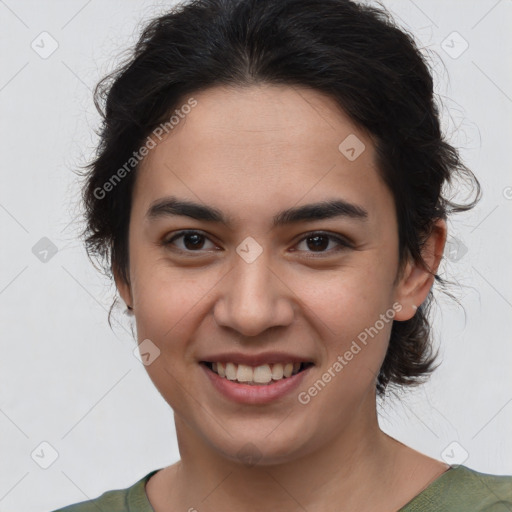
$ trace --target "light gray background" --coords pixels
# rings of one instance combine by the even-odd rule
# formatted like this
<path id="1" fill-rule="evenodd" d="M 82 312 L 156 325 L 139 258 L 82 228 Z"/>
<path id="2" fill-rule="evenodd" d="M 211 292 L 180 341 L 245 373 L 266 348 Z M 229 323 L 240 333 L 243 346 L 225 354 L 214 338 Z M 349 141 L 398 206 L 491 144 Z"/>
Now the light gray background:
<path id="1" fill-rule="evenodd" d="M 71 169 L 86 163 L 92 154 L 98 118 L 92 102 L 92 87 L 119 62 L 119 53 L 135 42 L 144 20 L 168 7 L 172 2 L 93 0 L 54 1 L 0 0 L 0 113 L 1 169 L 0 206 L 1 245 L 0 290 L 1 342 L 0 373 L 0 511 L 46 511 L 97 496 L 106 490 L 130 486 L 150 470 L 168 465 L 179 459 L 171 409 L 158 394 L 133 350 L 137 346 L 130 333 L 130 320 L 119 311 L 114 317 L 114 333 L 107 324 L 107 313 L 114 291 L 89 262 L 79 239 L 79 185 Z M 382 428 L 397 439 L 430 456 L 493 474 L 512 474 L 512 283 L 511 258 L 512 176 L 510 164 L 512 93 L 511 49 L 512 1 L 389 0 L 384 2 L 402 26 L 413 32 L 435 67 L 436 89 L 443 99 L 443 127 L 483 185 L 483 199 L 473 213 L 461 214 L 449 224 L 451 241 L 442 270 L 445 276 L 465 286 L 457 292 L 463 308 L 438 293 L 435 332 L 442 349 L 442 365 L 426 386 L 379 405 Z M 43 263 L 31 250 L 45 236 L 59 251 Z M 40 466 L 51 462 L 53 449 L 59 456 L 46 470 Z M 454 59 L 465 43 L 454 31 L 470 44 L 466 51 Z M 55 52 L 48 56 L 53 41 L 59 44 Z"/>

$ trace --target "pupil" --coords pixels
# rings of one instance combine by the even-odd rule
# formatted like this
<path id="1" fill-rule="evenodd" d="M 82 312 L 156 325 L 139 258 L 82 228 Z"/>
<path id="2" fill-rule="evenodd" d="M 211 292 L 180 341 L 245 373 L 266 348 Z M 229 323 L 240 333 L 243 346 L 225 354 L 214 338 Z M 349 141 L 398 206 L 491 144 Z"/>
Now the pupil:
<path id="1" fill-rule="evenodd" d="M 204 243 L 202 239 L 202 235 L 194 234 L 185 234 L 184 237 L 184 243 L 188 250 L 189 249 L 196 249 L 202 247 L 203 242 Z M 191 240 L 189 239 L 193 239 L 195 240 L 191 244 L 187 243 L 187 240 Z"/>
<path id="2" fill-rule="evenodd" d="M 328 240 L 327 237 L 321 235 L 319 236 L 308 237 L 308 242 L 312 240 L 316 241 L 312 244 L 315 249 L 324 249 L 326 248 L 328 244 Z M 323 239 L 324 243 L 318 241 Z"/>

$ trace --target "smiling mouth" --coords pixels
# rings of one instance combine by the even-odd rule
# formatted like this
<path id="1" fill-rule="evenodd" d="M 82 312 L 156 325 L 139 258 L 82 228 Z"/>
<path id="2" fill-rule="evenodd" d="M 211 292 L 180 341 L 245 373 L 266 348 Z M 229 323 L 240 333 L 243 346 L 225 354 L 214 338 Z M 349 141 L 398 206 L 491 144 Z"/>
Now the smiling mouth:
<path id="1" fill-rule="evenodd" d="M 235 382 L 252 385 L 268 385 L 291 377 L 314 365 L 312 362 L 290 363 L 283 364 L 279 363 L 271 364 L 265 364 L 255 367 L 241 364 L 201 361 L 201 364 L 205 365 L 208 369 L 220 377 Z"/>

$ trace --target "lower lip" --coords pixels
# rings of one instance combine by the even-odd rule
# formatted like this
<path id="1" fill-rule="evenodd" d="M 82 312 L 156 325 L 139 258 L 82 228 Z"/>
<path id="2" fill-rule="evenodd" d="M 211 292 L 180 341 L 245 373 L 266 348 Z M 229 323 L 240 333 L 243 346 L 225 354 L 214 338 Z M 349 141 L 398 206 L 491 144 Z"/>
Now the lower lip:
<path id="1" fill-rule="evenodd" d="M 231 381 L 226 378 L 220 376 L 211 370 L 204 364 L 200 362 L 200 365 L 216 389 L 226 397 L 238 403 L 251 404 L 266 404 L 283 397 L 298 387 L 309 371 L 313 367 L 311 366 L 296 374 L 270 384 L 256 385 L 243 384 L 236 381 Z"/>

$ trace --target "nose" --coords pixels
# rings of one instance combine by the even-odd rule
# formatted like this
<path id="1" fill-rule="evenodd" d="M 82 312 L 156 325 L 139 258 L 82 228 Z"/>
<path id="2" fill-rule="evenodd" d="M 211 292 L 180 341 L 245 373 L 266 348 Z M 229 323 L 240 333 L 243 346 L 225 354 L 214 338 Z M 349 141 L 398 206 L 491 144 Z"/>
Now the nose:
<path id="1" fill-rule="evenodd" d="M 269 259 L 264 251 L 257 259 L 249 263 L 242 258 L 236 255 L 233 269 L 228 274 L 219 285 L 221 287 L 220 294 L 214 308 L 213 316 L 219 326 L 232 328 L 245 336 L 256 336 L 270 328 L 284 327 L 291 324 L 294 317 L 297 301 L 289 284 L 284 281 L 277 271 L 271 268 Z"/>

